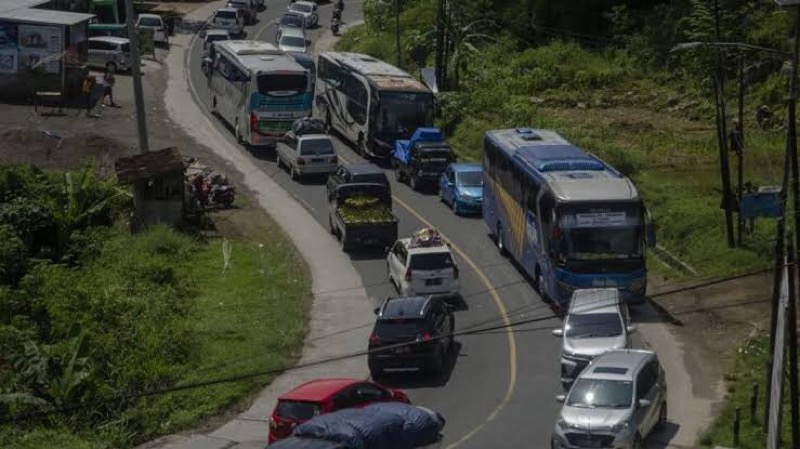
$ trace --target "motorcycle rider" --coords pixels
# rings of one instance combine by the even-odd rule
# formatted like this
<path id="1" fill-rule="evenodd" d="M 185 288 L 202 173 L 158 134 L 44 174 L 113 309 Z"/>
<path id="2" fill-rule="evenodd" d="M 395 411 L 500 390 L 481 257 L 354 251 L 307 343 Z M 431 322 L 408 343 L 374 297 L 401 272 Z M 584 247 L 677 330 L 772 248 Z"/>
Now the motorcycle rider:
<path id="1" fill-rule="evenodd" d="M 334 20 L 338 22 L 342 21 L 341 20 L 341 10 L 340 10 L 337 8 L 333 10 L 332 15 L 332 19 L 331 17 L 332 22 L 332 24 Z"/>
<path id="2" fill-rule="evenodd" d="M 338 0 L 337 4 L 336 5 L 336 11 L 337 9 L 340 13 L 343 11 L 344 7 L 344 0 Z"/>

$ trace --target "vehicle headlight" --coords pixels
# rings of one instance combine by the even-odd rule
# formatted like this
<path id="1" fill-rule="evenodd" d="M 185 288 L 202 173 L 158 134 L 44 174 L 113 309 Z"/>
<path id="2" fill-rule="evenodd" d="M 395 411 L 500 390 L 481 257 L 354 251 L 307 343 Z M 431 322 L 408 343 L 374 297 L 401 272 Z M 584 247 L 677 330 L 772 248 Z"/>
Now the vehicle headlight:
<path id="1" fill-rule="evenodd" d="M 628 421 L 622 421 L 610 427 L 610 431 L 613 433 L 621 433 L 625 431 L 629 428 L 629 425 Z"/>
<path id="2" fill-rule="evenodd" d="M 457 195 L 459 199 L 466 200 L 470 199 L 470 197 L 467 193 L 463 192 L 458 192 Z"/>
<path id="3" fill-rule="evenodd" d="M 573 430 L 580 429 L 580 426 L 574 423 L 570 423 L 562 418 L 557 422 L 557 424 L 561 429 L 566 430 Z"/>

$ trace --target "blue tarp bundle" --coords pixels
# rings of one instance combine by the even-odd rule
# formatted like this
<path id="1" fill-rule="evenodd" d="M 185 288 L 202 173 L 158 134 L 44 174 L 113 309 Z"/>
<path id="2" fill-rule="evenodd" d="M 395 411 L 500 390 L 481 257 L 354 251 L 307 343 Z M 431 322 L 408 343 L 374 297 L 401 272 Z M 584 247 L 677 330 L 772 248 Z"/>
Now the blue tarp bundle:
<path id="1" fill-rule="evenodd" d="M 318 416 L 296 427 L 292 436 L 301 437 L 313 437 L 343 443 L 350 449 L 411 449 L 434 443 L 438 440 L 443 419 L 424 409 L 401 403 L 382 403 L 371 405 L 363 409 L 349 409 Z"/>
<path id="2" fill-rule="evenodd" d="M 445 140 L 441 132 L 438 128 L 418 128 L 412 136 L 410 140 L 397 140 L 395 143 L 394 158 L 401 160 L 403 163 L 408 164 L 411 157 L 411 150 L 417 142 L 444 142 Z"/>

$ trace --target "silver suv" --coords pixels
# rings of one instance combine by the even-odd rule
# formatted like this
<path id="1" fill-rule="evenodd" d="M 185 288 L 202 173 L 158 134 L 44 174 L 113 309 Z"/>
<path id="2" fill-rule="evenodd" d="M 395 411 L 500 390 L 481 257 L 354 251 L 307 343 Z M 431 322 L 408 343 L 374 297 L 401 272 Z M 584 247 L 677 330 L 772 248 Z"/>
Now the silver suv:
<path id="1" fill-rule="evenodd" d="M 639 449 L 653 430 L 667 422 L 667 388 L 664 370 L 654 352 L 642 350 L 613 350 L 599 356 L 580 374 L 567 395 L 557 395 L 557 401 L 564 403 L 551 440 L 551 449 L 605 448 L 622 449 Z"/>
<path id="2" fill-rule="evenodd" d="M 552 330 L 554 336 L 562 338 L 561 367 L 561 379 L 564 389 L 568 387 L 593 358 L 609 350 L 629 348 L 631 344 L 630 334 L 636 331 L 635 326 L 629 325 L 628 310 L 618 290 L 613 288 L 603 288 L 601 289 L 579 289 L 573 293 L 568 313 L 561 328 Z"/>

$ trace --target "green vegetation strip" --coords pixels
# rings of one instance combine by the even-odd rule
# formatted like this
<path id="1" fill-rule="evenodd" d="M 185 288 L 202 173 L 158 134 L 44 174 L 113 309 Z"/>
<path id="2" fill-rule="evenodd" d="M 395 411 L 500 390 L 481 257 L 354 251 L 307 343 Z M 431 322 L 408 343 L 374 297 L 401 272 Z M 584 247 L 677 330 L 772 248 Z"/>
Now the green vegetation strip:
<path id="1" fill-rule="evenodd" d="M 127 448 L 160 435 L 182 430 L 240 404 L 271 380 L 266 377 L 193 389 L 121 403 L 97 402 L 114 394 L 130 394 L 289 365 L 298 357 L 305 334 L 311 282 L 302 261 L 274 223 L 257 210 L 226 211 L 230 232 L 238 232 L 237 238 L 204 240 L 160 226 L 134 236 L 115 217 L 128 216 L 130 203 L 109 199 L 129 197 L 111 182 L 97 181 L 89 173 L 47 174 L 20 168 L 0 168 L 0 390 L 0 419 L 11 419 L 18 414 L 68 406 L 79 406 L 66 415 L 53 415 L 39 420 L 0 426 L 0 448 Z M 230 224 L 238 215 L 239 227 Z"/>
<path id="2" fill-rule="evenodd" d="M 739 449 L 763 449 L 766 445 L 766 439 L 763 432 L 764 404 L 766 372 L 766 364 L 768 360 L 769 341 L 768 336 L 761 336 L 749 340 L 739 349 L 733 370 L 725 377 L 728 384 L 728 400 L 711 429 L 702 437 L 700 443 L 704 446 L 713 446 L 733 447 L 733 427 L 735 410 L 740 407 L 741 413 L 740 438 Z M 784 401 L 782 405 L 781 440 L 785 443 L 791 441 L 790 432 L 791 431 L 789 393 L 789 386 L 784 384 Z M 754 383 L 758 385 L 759 393 L 754 424 L 750 420 L 750 402 L 752 395 L 752 387 Z M 787 376 L 784 382 L 788 382 L 788 366 L 786 370 Z"/>
<path id="3" fill-rule="evenodd" d="M 394 217 L 390 208 L 379 202 L 378 198 L 364 197 L 353 197 L 347 199 L 343 205 L 338 209 L 340 215 L 345 223 L 350 224 L 384 223 L 393 221 Z"/>

